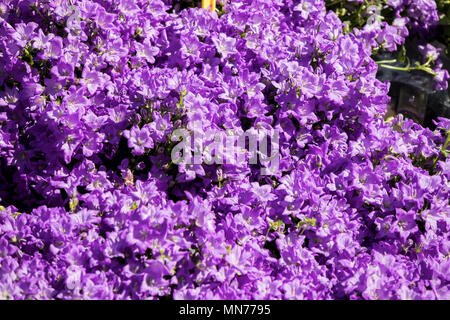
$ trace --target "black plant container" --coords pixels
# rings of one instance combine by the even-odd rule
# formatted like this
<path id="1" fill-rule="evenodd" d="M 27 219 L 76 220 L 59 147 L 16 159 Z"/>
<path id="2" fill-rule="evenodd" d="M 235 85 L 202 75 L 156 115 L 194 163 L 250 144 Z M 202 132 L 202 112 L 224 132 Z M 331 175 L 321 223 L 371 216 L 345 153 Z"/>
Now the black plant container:
<path id="1" fill-rule="evenodd" d="M 389 92 L 391 99 L 391 107 L 396 113 L 400 113 L 422 125 L 433 130 L 435 126 L 433 122 L 438 117 L 445 117 L 450 118 L 450 99 L 449 90 L 445 91 L 437 91 L 433 89 L 434 84 L 433 77 L 425 72 L 421 71 L 401 71 L 384 68 L 380 66 L 376 77 L 383 82 L 389 81 L 391 85 Z M 386 53 L 375 56 L 375 60 L 387 60 L 396 59 L 396 55 Z M 389 65 L 403 67 L 401 63 L 391 64 Z M 444 56 L 444 65 L 448 66 L 448 62 Z M 410 59 L 413 65 L 414 60 Z"/>

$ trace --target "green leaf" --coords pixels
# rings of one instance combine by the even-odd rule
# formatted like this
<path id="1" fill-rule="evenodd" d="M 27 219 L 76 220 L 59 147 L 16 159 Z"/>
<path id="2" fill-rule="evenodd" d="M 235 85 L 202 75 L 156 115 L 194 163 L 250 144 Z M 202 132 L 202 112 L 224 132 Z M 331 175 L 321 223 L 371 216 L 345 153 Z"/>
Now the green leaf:
<path id="1" fill-rule="evenodd" d="M 135 210 L 139 207 L 138 206 L 136 202 L 135 200 L 130 208 L 131 212 L 133 210 Z"/>
<path id="2" fill-rule="evenodd" d="M 19 212 L 16 212 L 12 214 L 12 217 L 15 218 L 23 213 Z"/>
<path id="3" fill-rule="evenodd" d="M 271 222 L 269 224 L 272 230 L 276 231 L 283 226 L 283 222 L 281 220 L 277 220 L 279 221 Z"/>

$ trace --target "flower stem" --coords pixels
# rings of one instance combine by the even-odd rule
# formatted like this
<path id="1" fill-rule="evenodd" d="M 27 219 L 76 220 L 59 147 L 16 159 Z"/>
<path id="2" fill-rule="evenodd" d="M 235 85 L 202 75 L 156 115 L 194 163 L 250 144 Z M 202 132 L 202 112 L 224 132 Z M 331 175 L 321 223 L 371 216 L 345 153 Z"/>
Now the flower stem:
<path id="1" fill-rule="evenodd" d="M 388 69 L 403 71 L 409 71 L 411 70 L 410 67 L 399 67 L 393 66 L 382 64 L 379 65 L 382 67 Z"/>
<path id="2" fill-rule="evenodd" d="M 394 63 L 398 60 L 395 59 L 389 60 L 376 61 L 377 64 L 381 67 L 388 69 L 402 71 L 407 71 L 407 72 L 415 70 L 421 70 L 426 72 L 436 77 L 436 73 L 431 69 L 430 64 L 433 60 L 430 56 L 426 62 L 427 63 L 423 64 L 416 63 L 416 66 L 412 67 L 410 66 L 410 62 L 408 58 L 407 57 L 408 62 L 406 66 L 405 67 L 401 67 L 389 65 L 386 64 L 389 63 Z"/>
<path id="3" fill-rule="evenodd" d="M 394 63 L 398 60 L 394 59 L 391 59 L 393 60 L 387 60 L 375 61 L 375 63 L 380 64 L 390 63 Z"/>

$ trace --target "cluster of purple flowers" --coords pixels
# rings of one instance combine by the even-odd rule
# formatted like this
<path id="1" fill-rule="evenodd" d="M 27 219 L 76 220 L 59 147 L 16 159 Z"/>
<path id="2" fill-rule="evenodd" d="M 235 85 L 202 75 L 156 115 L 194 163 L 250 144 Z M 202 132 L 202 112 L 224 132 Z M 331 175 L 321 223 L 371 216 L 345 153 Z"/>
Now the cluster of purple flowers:
<path id="1" fill-rule="evenodd" d="M 443 48 L 432 46 L 427 39 L 436 35 L 439 18 L 436 2 L 432 0 L 377 0 L 373 1 L 353 0 L 345 0 L 337 1 L 329 0 L 325 2 L 330 9 L 336 10 L 341 19 L 346 21 L 345 29 L 354 33 L 367 46 L 371 48 L 373 53 L 386 52 L 397 52 L 403 57 L 407 38 L 419 42 L 419 51 L 422 56 L 417 62 L 419 66 L 404 69 L 425 71 L 433 76 L 436 90 L 446 90 L 448 86 L 449 73 L 444 67 L 440 57 Z M 314 0 L 304 0 L 302 2 L 313 4 Z"/>
<path id="2" fill-rule="evenodd" d="M 364 10 L 361 14 L 365 23 L 361 30 L 356 32 L 363 38 L 374 47 L 379 47 L 391 51 L 396 50 L 398 46 L 404 44 L 405 40 L 410 34 L 424 37 L 432 33 L 439 21 L 439 17 L 435 1 L 425 0 L 394 0 L 378 1 L 348 0 L 351 2 L 365 3 Z"/>
<path id="3" fill-rule="evenodd" d="M 372 45 L 366 28 L 361 36 L 344 32 L 344 25 L 333 11 L 327 12 L 324 0 L 239 0 L 218 4 L 219 13 L 199 8 L 185 8 L 179 1 L 159 0 L 83 0 L 67 1 L 1 0 L 0 5 L 0 298 L 16 299 L 450 299 L 450 156 L 450 120 L 441 118 L 434 132 L 400 116 L 384 121 L 389 85 L 376 80 L 377 64 L 371 59 Z M 176 128 L 190 128 L 192 121 L 201 121 L 204 130 L 238 134 L 252 127 L 279 130 L 280 170 L 261 176 L 260 164 L 217 164 L 175 165 L 169 155 L 175 143 L 170 135 Z M 421 11 L 426 21 L 437 12 Z M 434 1 L 406 1 L 418 5 Z M 393 6 L 404 1 L 387 1 Z"/>

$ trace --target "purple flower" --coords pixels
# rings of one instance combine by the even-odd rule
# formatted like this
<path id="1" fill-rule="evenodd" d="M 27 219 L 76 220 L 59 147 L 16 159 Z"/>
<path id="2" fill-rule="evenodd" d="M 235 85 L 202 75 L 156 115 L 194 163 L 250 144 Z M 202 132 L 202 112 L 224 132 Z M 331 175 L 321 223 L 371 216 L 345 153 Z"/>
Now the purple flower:
<path id="1" fill-rule="evenodd" d="M 319 0 L 301 0 L 299 4 L 298 4 L 292 9 L 295 11 L 300 12 L 300 16 L 304 19 L 307 19 L 311 13 L 314 13 L 321 10 L 323 6 L 323 2 Z"/>
<path id="2" fill-rule="evenodd" d="M 344 99 L 346 96 L 348 92 L 348 88 L 346 85 L 345 81 L 342 78 L 338 79 L 330 80 L 324 84 L 324 93 L 326 98 L 332 102 L 338 104 L 336 105 L 341 105 L 344 103 Z"/>
<path id="3" fill-rule="evenodd" d="M 123 134 L 128 140 L 128 144 L 129 148 L 133 149 L 133 154 L 138 155 L 142 155 L 145 151 L 145 149 L 152 149 L 154 145 L 153 139 L 151 138 L 151 134 L 149 126 L 144 126 L 141 130 L 138 126 L 134 126 L 129 130 L 124 130 Z"/>
<path id="4" fill-rule="evenodd" d="M 149 63 L 153 64 L 155 62 L 155 58 L 154 57 L 159 53 L 159 49 L 156 47 L 151 45 L 150 41 L 146 40 L 143 44 L 136 42 L 134 43 L 136 50 L 137 57 L 140 57 L 146 59 Z"/>
<path id="5" fill-rule="evenodd" d="M 154 112 L 153 115 L 153 122 L 149 124 L 149 128 L 151 128 L 152 132 L 151 136 L 154 140 L 159 142 L 163 142 L 166 140 L 168 133 L 172 130 L 173 126 L 172 122 L 170 120 L 170 114 L 168 113 L 163 116 L 162 117 L 160 113 Z"/>
<path id="6" fill-rule="evenodd" d="M 236 46 L 236 39 L 234 38 L 229 37 L 225 34 L 223 33 L 219 33 L 217 37 L 212 38 L 212 40 L 217 50 L 222 56 L 222 57 L 226 58 L 229 56 L 237 53 Z"/>
<path id="7" fill-rule="evenodd" d="M 4 92 L 0 92 L 0 106 L 7 106 L 12 109 L 16 108 L 16 104 L 19 100 L 19 94 L 20 96 L 19 90 L 15 87 L 12 88 L 6 87 Z"/>
<path id="8" fill-rule="evenodd" d="M 34 34 L 34 29 L 38 28 L 38 24 L 34 22 L 30 22 L 27 24 L 21 23 L 15 26 L 15 28 L 20 38 L 20 42 L 22 46 L 25 46 L 30 39 L 31 39 Z"/>
<path id="9" fill-rule="evenodd" d="M 36 35 L 33 39 L 33 47 L 39 49 L 44 49 L 48 47 L 49 45 L 49 41 L 53 39 L 56 36 L 52 33 L 48 33 L 50 34 L 45 35 L 41 28 L 40 30 L 39 28 L 37 36 Z"/>
<path id="10" fill-rule="evenodd" d="M 305 68 L 300 67 L 299 69 L 298 78 L 299 87 L 301 91 L 301 94 L 303 94 L 307 97 L 310 98 L 314 96 L 319 93 L 322 88 L 321 80 L 319 77 L 309 70 Z"/>
<path id="11" fill-rule="evenodd" d="M 45 59 L 59 59 L 61 56 L 63 52 L 63 42 L 61 38 L 59 37 L 54 37 L 53 39 L 49 40 L 42 54 L 42 58 Z"/>
<path id="12" fill-rule="evenodd" d="M 97 8 L 95 17 L 95 21 L 98 25 L 99 27 L 104 29 L 106 30 L 115 28 L 115 26 L 113 22 L 116 21 L 117 17 L 113 14 L 107 13 L 105 9 L 101 6 Z"/>
<path id="13" fill-rule="evenodd" d="M 139 11 L 139 7 L 136 5 L 135 1 L 129 0 L 121 0 L 119 6 L 119 10 L 123 13 L 128 16 L 130 16 L 137 13 Z"/>
<path id="14" fill-rule="evenodd" d="M 54 75 L 59 79 L 71 79 L 73 78 L 74 70 L 74 65 L 63 61 L 59 61 L 59 63 L 55 66 L 51 70 Z"/>
<path id="15" fill-rule="evenodd" d="M 88 92 L 92 95 L 96 92 L 98 88 L 103 86 L 105 83 L 104 76 L 100 73 L 94 70 L 90 70 L 89 68 L 85 68 L 82 74 L 82 78 L 80 82 L 81 83 L 87 88 Z"/>

